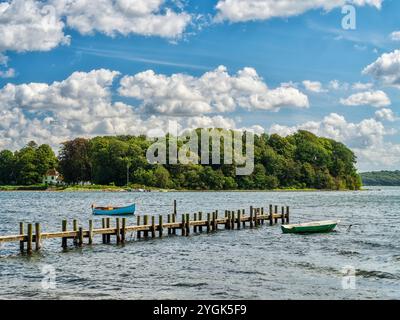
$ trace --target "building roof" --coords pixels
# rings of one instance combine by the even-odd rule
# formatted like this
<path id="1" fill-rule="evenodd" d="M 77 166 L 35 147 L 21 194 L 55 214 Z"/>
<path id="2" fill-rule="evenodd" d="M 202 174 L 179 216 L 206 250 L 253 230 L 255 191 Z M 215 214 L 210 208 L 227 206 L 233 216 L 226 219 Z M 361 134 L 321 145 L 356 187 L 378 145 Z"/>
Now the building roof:
<path id="1" fill-rule="evenodd" d="M 51 169 L 47 171 L 46 176 L 54 176 L 56 177 L 60 175 L 58 171 L 55 169 Z"/>

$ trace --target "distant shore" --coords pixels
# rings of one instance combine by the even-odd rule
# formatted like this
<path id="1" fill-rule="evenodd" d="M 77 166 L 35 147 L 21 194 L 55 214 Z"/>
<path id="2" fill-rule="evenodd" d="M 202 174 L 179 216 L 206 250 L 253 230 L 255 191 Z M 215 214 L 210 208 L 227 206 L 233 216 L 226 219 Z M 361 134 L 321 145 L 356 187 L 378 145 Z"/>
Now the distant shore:
<path id="1" fill-rule="evenodd" d="M 347 191 L 366 191 L 369 189 L 353 190 L 335 190 L 321 189 L 299 188 L 268 189 L 262 190 L 206 190 L 164 189 L 142 186 L 129 187 L 107 186 L 102 185 L 74 186 L 61 186 L 57 187 L 55 186 L 36 185 L 32 186 L 0 186 L 0 192 L 22 191 L 39 192 L 116 192 L 114 193 L 123 192 L 324 192 Z"/>

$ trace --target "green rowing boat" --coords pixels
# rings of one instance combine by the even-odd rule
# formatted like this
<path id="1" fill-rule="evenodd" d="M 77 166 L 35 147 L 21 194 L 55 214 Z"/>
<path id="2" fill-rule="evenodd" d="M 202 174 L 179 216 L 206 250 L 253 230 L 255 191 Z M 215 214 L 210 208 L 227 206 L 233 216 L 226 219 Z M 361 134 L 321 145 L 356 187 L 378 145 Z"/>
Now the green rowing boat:
<path id="1" fill-rule="evenodd" d="M 287 225 L 283 225 L 282 228 L 283 233 L 287 234 L 288 233 L 297 233 L 301 234 L 310 233 L 324 233 L 333 231 L 337 225 L 341 221 L 337 221 L 332 220 L 328 221 L 322 221 L 306 223 L 298 224 Z"/>

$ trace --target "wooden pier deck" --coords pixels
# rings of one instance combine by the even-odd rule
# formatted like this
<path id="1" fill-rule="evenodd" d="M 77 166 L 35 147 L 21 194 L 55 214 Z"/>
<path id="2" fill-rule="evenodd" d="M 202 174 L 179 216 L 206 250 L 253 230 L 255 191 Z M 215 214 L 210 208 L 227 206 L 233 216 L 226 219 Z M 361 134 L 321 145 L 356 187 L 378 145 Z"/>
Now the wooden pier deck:
<path id="1" fill-rule="evenodd" d="M 61 239 L 61 247 L 66 250 L 68 245 L 68 240 L 72 240 L 74 246 L 81 247 L 84 245 L 84 240 L 88 238 L 87 245 L 93 245 L 95 236 L 101 235 L 103 244 L 111 243 L 111 236 L 115 236 L 115 243 L 120 244 L 126 243 L 127 233 L 136 233 L 136 239 L 163 237 L 165 232 L 169 235 L 176 235 L 178 230 L 180 236 L 189 236 L 192 232 L 196 234 L 204 232 L 208 233 L 217 231 L 222 224 L 224 229 L 231 230 L 239 229 L 249 227 L 254 228 L 264 224 L 266 221 L 272 226 L 280 221 L 283 224 L 288 224 L 290 217 L 290 208 L 287 206 L 282 206 L 279 213 L 279 207 L 271 205 L 267 208 L 256 208 L 251 206 L 247 216 L 244 209 L 232 211 L 233 210 L 225 210 L 224 216 L 220 216 L 218 211 L 205 214 L 201 212 L 190 214 L 182 214 L 179 222 L 176 210 L 176 202 L 174 202 L 174 214 L 167 214 L 167 220 L 165 223 L 163 215 L 153 216 L 145 215 L 137 216 L 136 225 L 127 225 L 127 218 L 115 217 L 115 224 L 111 227 L 111 218 L 102 218 L 102 227 L 97 229 L 94 228 L 93 220 L 89 220 L 89 228 L 86 230 L 79 226 L 77 220 L 72 220 L 72 230 L 68 230 L 68 220 L 63 220 L 61 224 L 61 232 L 41 232 L 41 223 L 28 224 L 25 231 L 25 224 L 21 222 L 19 226 L 19 235 L 0 236 L 0 244 L 10 242 L 15 242 L 19 243 L 19 249 L 21 253 L 31 254 L 35 251 L 40 251 L 44 240 L 53 239 Z"/>

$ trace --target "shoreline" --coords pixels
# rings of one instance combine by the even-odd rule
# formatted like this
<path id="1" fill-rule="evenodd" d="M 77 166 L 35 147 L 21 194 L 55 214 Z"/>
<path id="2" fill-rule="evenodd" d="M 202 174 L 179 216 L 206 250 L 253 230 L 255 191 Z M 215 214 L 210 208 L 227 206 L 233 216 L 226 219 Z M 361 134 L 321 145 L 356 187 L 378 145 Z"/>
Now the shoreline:
<path id="1" fill-rule="evenodd" d="M 197 192 L 195 193 L 220 192 L 230 192 L 241 193 L 239 192 L 248 193 L 252 192 L 279 193 L 291 193 L 293 192 L 298 193 L 302 192 L 306 193 L 311 192 L 358 192 L 371 191 L 372 189 L 367 188 L 363 188 L 359 190 L 350 190 L 346 189 L 340 190 L 316 189 L 307 189 L 309 188 L 301 189 L 281 189 L 259 190 L 212 190 L 187 190 L 165 189 L 159 189 L 153 188 L 149 189 L 145 188 L 134 188 L 102 187 L 95 188 L 85 187 L 70 187 L 64 188 L 30 189 L 29 188 L 13 187 L 6 186 L 5 188 L 0 186 L 0 193 L 3 192 L 58 192 L 63 193 L 74 192 L 101 192 L 108 193 L 106 192 L 117 193 L 186 193 L 190 193 Z"/>

